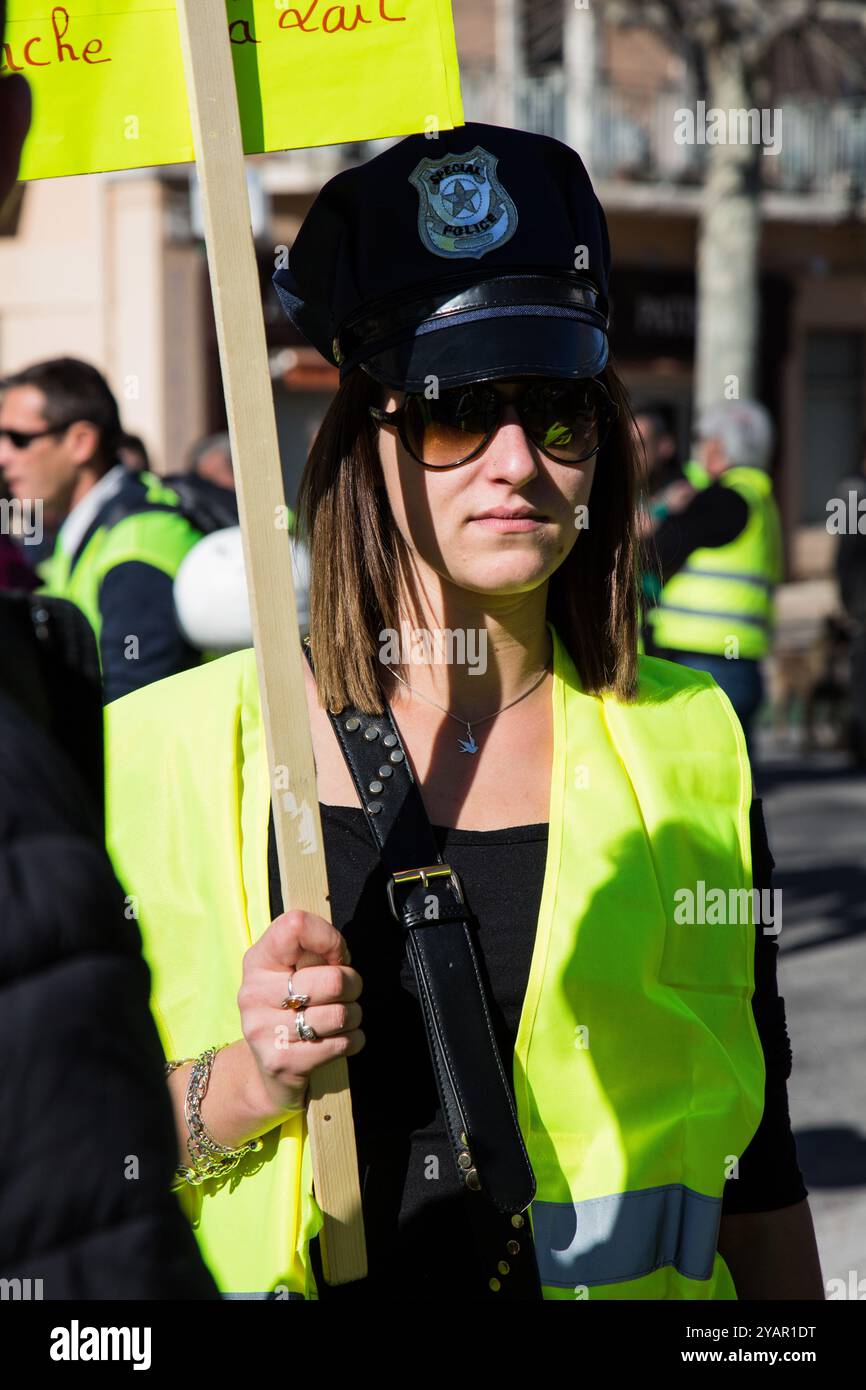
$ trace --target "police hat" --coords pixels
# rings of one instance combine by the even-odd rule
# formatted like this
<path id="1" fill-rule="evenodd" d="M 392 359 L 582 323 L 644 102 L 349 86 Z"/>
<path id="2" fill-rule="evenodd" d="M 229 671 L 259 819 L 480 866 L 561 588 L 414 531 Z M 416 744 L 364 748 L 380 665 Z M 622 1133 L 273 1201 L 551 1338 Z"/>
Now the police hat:
<path id="1" fill-rule="evenodd" d="M 306 339 L 345 375 L 357 365 L 391 388 L 421 392 L 432 375 L 443 386 L 526 374 L 574 378 L 597 375 L 607 361 L 609 242 L 605 217 L 579 155 L 565 144 L 550 137 L 493 125 L 470 123 L 430 138 L 419 133 L 401 140 L 362 165 L 340 172 L 324 185 L 306 215 L 288 257 L 288 265 L 272 278 L 287 316 Z"/>

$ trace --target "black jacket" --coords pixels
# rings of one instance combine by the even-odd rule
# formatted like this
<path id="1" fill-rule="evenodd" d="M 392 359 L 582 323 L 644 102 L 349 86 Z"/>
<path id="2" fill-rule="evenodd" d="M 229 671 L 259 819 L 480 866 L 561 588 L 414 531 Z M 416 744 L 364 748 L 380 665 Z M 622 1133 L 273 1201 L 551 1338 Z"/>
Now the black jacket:
<path id="1" fill-rule="evenodd" d="M 162 1050 L 149 1007 L 149 972 L 141 953 L 140 933 L 101 842 L 101 811 L 88 758 L 77 768 L 47 716 L 76 683 L 52 692 L 39 685 L 41 657 L 28 664 L 20 620 L 23 609 L 7 600 L 0 604 L 0 637 L 23 648 L 11 679 L 0 675 L 0 897 L 3 907 L 0 934 L 0 1108 L 0 1279 L 30 1281 L 30 1298 L 198 1299 L 219 1297 L 188 1223 L 169 1187 L 177 1157 L 173 1118 L 164 1078 Z M 83 644 L 89 642 L 93 664 L 96 649 L 87 622 L 70 604 L 60 604 Z M 79 747 L 87 750 L 87 727 L 79 723 Z M 32 686 L 27 704 L 20 697 L 29 676 Z"/>

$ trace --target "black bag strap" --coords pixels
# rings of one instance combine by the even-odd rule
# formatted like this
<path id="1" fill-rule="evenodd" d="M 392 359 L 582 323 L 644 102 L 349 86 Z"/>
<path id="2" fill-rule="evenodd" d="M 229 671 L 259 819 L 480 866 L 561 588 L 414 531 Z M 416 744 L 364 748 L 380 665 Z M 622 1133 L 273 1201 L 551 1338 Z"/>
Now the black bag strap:
<path id="1" fill-rule="evenodd" d="M 517 1120 L 513 1098 L 500 1057 L 469 926 L 469 912 L 458 875 L 442 859 L 388 704 L 383 714 L 371 717 L 350 706 L 329 716 L 388 877 L 387 896 L 391 913 L 404 929 L 407 953 L 416 979 L 435 1077 L 460 1181 L 469 1191 L 482 1192 L 501 1213 L 522 1213 L 535 1194 L 535 1180 Z M 312 670 L 313 665 L 308 638 L 303 647 Z"/>
<path id="2" fill-rule="evenodd" d="M 458 1168 L 466 1213 L 480 1265 L 488 1275 L 487 1293 L 498 1301 L 541 1301 L 542 1294 L 531 1228 L 528 1214 L 512 1214 L 500 1212 L 488 1202 L 478 1199 L 463 1182 L 464 1172 Z M 283 909 L 273 812 L 271 808 L 268 830 L 268 861 L 270 909 L 273 920 Z M 310 1257 L 321 1298 L 355 1301 L 357 1284 L 335 1286 L 326 1285 L 318 1245 L 318 1238 L 310 1241 Z"/>

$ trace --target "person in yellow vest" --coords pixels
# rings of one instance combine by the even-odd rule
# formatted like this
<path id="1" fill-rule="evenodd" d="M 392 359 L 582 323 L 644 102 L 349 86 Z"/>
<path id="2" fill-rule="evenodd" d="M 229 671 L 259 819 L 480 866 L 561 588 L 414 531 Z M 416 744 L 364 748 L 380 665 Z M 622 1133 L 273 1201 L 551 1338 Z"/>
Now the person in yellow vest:
<path id="1" fill-rule="evenodd" d="M 101 373 L 94 366 L 71 357 L 41 362 L 10 375 L 0 382 L 0 466 L 13 497 L 33 503 L 60 524 L 52 554 L 37 567 L 45 593 L 73 601 L 85 613 L 97 637 L 105 702 L 196 664 L 200 657 L 181 635 L 173 607 L 173 581 L 181 560 L 202 535 L 179 510 L 179 497 L 150 472 L 131 473 L 120 460 L 117 451 L 123 437 L 116 400 Z"/>
<path id="2" fill-rule="evenodd" d="M 178 1193 L 225 1298 L 437 1301 L 822 1299 L 820 1264 L 786 1106 L 787 1038 L 774 976 L 775 928 L 758 928 L 744 901 L 769 879 L 769 854 L 742 733 L 726 696 L 708 675 L 636 654 L 635 453 L 626 394 L 608 355 L 608 244 L 605 217 L 578 154 L 553 138 L 469 122 L 432 143 L 418 134 L 328 181 L 313 203 L 275 285 L 291 320 L 340 372 L 340 383 L 308 458 L 299 496 L 300 531 L 311 542 L 310 666 L 304 668 L 329 884 L 330 920 L 280 902 L 269 807 L 281 773 L 269 769 L 253 651 L 239 652 L 125 698 L 108 710 L 108 839 L 115 866 L 137 906 L 178 1126 Z M 527 1200 L 495 1208 L 470 1161 L 486 1141 L 486 1116 L 473 1115 L 456 1154 L 434 1076 L 420 992 L 406 955 L 402 881 L 385 872 L 372 825 L 395 814 L 395 767 L 410 766 L 443 858 L 461 889 L 424 890 L 472 929 L 478 975 L 452 977 L 461 999 L 483 990 L 511 1111 L 535 1184 Z M 348 1058 L 369 1264 L 367 1278 L 337 1287 L 324 1280 L 305 1102 L 311 1073 L 337 1055 Z M 378 775 L 356 784 L 337 738 L 349 749 L 380 748 Z M 482 1062 L 455 1042 L 448 1071 L 472 1087 Z M 412 930 L 437 933 L 443 919 L 421 913 Z M 725 927 L 706 908 L 708 890 L 724 901 Z M 398 731 L 381 737 L 388 710 Z"/>
<path id="3" fill-rule="evenodd" d="M 757 402 L 741 400 L 722 403 L 704 412 L 698 423 L 699 464 L 712 481 L 688 502 L 657 517 L 653 536 L 656 564 L 647 576 L 655 602 L 647 614 L 650 635 L 645 647 L 651 653 L 710 673 L 729 696 L 746 733 L 747 745 L 751 748 L 753 720 L 762 702 L 764 689 L 761 662 L 770 650 L 774 618 L 773 591 L 784 576 L 782 530 L 769 472 L 774 435 L 769 413 Z"/>

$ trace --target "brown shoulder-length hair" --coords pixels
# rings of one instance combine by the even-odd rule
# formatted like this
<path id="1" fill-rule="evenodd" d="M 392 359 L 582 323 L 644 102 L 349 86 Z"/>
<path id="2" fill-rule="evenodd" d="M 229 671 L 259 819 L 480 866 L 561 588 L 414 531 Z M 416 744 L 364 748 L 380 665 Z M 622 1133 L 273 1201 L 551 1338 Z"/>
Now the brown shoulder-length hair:
<path id="1" fill-rule="evenodd" d="M 408 551 L 394 519 L 382 481 L 378 449 L 378 427 L 367 406 L 383 404 L 387 390 L 358 367 L 341 382 L 312 445 L 298 494 L 298 531 L 310 550 L 310 639 L 320 703 L 334 713 L 351 704 L 370 715 L 383 712 L 385 700 L 380 682 L 379 635 L 383 629 L 399 630 L 398 597 Z M 586 525 L 568 555 L 549 580 L 547 614 L 572 657 L 585 692 L 610 692 L 626 702 L 635 698 L 637 682 L 638 584 L 639 547 L 635 527 L 635 503 L 640 464 L 628 394 L 612 362 L 598 374 L 620 411 L 597 458 Z"/>

